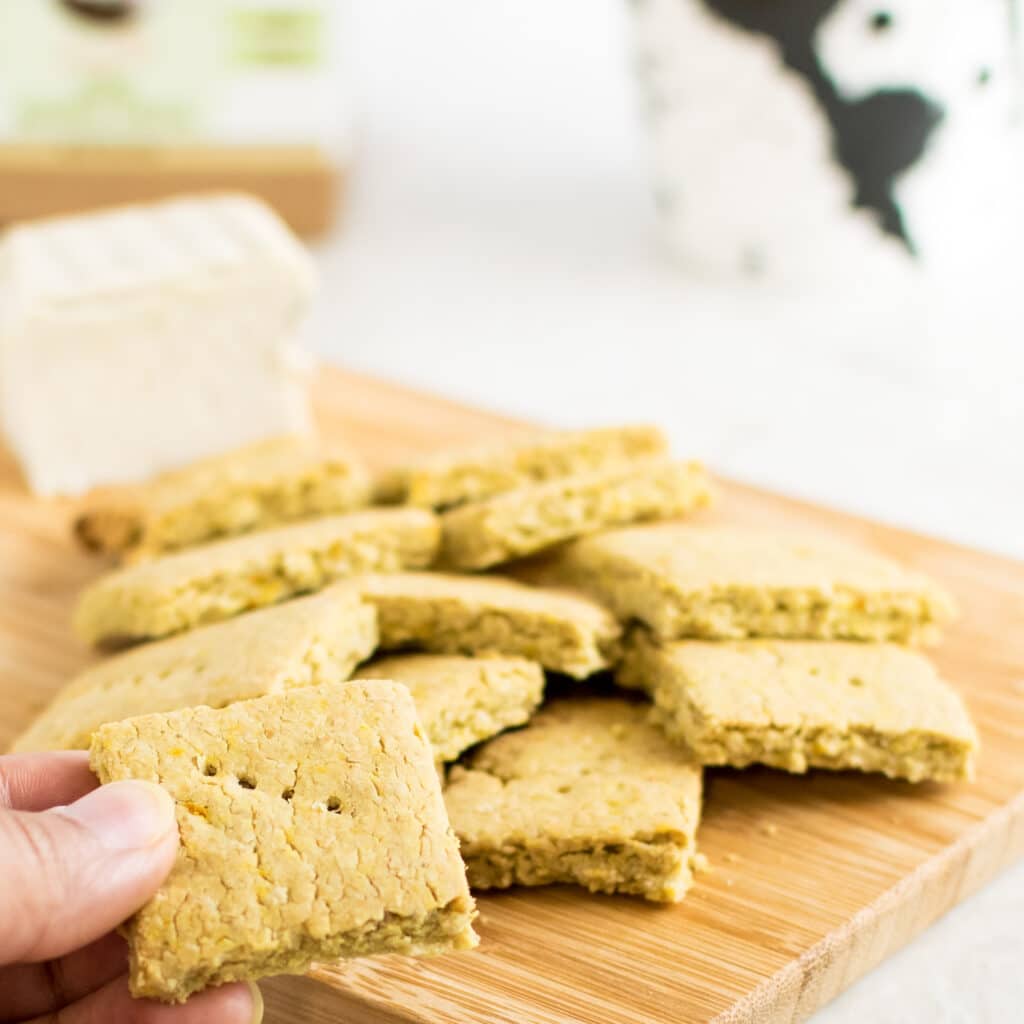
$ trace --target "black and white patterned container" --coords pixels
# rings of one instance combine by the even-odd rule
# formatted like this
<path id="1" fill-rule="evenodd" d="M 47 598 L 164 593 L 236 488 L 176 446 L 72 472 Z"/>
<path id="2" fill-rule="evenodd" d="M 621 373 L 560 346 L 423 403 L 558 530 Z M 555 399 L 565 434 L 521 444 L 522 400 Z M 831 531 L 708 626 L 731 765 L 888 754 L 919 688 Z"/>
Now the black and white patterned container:
<path id="1" fill-rule="evenodd" d="M 633 0 L 636 68 L 653 146 L 656 203 L 670 243 L 685 265 L 699 271 L 807 279 L 865 268 L 907 267 L 959 271 L 987 255 L 1009 235 L 1019 238 L 1024 224 L 1007 231 L 1021 207 L 1021 133 L 1014 123 L 1020 67 L 1016 47 L 1017 0 Z"/>

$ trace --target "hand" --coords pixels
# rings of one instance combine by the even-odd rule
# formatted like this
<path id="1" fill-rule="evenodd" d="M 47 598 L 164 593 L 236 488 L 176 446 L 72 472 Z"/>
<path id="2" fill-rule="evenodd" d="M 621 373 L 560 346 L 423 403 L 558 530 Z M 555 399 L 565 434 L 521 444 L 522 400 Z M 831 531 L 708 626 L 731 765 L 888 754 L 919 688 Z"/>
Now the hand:
<path id="1" fill-rule="evenodd" d="M 35 1024 L 259 1024 L 263 1004 L 254 985 L 235 984 L 209 990 L 176 1007 L 129 997 L 127 980 L 127 951 L 124 941 L 111 931 L 150 898 L 173 866 L 178 843 L 173 804 L 166 792 L 153 784 L 127 780 L 99 788 L 83 752 L 0 756 L 0 1022 L 31 1021 Z"/>

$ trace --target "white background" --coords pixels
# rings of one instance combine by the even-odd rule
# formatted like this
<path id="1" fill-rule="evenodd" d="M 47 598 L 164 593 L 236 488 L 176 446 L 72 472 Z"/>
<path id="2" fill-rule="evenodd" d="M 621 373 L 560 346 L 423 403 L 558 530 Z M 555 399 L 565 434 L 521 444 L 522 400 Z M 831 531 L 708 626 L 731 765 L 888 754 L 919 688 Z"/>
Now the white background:
<path id="1" fill-rule="evenodd" d="M 990 254 L 977 253 L 977 275 L 941 292 L 780 295 L 685 279 L 658 250 L 629 65 L 625 8 L 613 0 L 453 0 L 429 5 L 377 0 L 353 6 L 351 51 L 359 124 L 347 215 L 338 235 L 319 246 L 325 290 L 312 326 L 316 347 L 329 360 L 539 421 L 562 425 L 654 419 L 669 429 L 679 453 L 700 455 L 722 473 L 981 547 L 1024 557 L 1024 335 L 1018 310 L 1024 296 L 1024 262 L 1013 252 L 1008 274 L 998 273 Z M 1024 1001 L 1024 865 L 1019 865 L 817 1015 L 816 1024 L 1017 1021 Z"/>

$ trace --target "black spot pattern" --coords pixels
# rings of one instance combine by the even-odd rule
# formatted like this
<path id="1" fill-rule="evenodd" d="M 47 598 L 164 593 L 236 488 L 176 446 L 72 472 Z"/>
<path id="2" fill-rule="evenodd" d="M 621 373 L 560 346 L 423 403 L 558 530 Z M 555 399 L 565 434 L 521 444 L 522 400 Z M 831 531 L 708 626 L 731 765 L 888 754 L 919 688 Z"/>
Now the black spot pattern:
<path id="1" fill-rule="evenodd" d="M 778 45 L 784 65 L 802 76 L 808 83 L 825 114 L 832 133 L 832 152 L 838 164 L 849 174 L 854 186 L 853 206 L 874 212 L 883 231 L 901 240 L 910 252 L 915 251 L 892 191 L 897 175 L 914 165 L 925 152 L 930 137 L 943 118 L 943 111 L 937 104 L 917 91 L 904 89 L 882 89 L 852 104 L 841 98 L 826 69 L 822 67 L 813 48 L 813 38 L 820 23 L 843 0 L 802 0 L 796 3 L 779 0 L 701 0 L 709 10 L 735 26 L 772 39 Z M 881 35 L 898 30 L 898 23 L 891 13 L 881 7 L 871 18 L 866 28 Z"/>
<path id="2" fill-rule="evenodd" d="M 137 6 L 137 0 L 62 0 L 64 6 L 82 17 L 98 22 L 116 22 L 125 20 L 134 14 Z"/>

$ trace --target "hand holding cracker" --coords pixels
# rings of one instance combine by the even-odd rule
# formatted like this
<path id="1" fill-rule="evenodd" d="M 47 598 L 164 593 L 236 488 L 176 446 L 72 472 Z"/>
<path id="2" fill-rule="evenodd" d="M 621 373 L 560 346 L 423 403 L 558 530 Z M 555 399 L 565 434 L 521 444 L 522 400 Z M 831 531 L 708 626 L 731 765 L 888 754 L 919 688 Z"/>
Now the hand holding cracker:
<path id="1" fill-rule="evenodd" d="M 243 984 L 228 985 L 201 994 L 176 1008 L 129 997 L 126 945 L 112 930 L 150 898 L 172 867 L 178 845 L 173 803 L 164 790 L 148 782 L 124 781 L 100 788 L 83 752 L 0 756 L 0 1015 L 6 1020 L 57 1019 L 69 1024 L 103 1020 L 135 1024 L 246 1024 L 262 1019 L 262 1005 L 256 988 Z"/>

